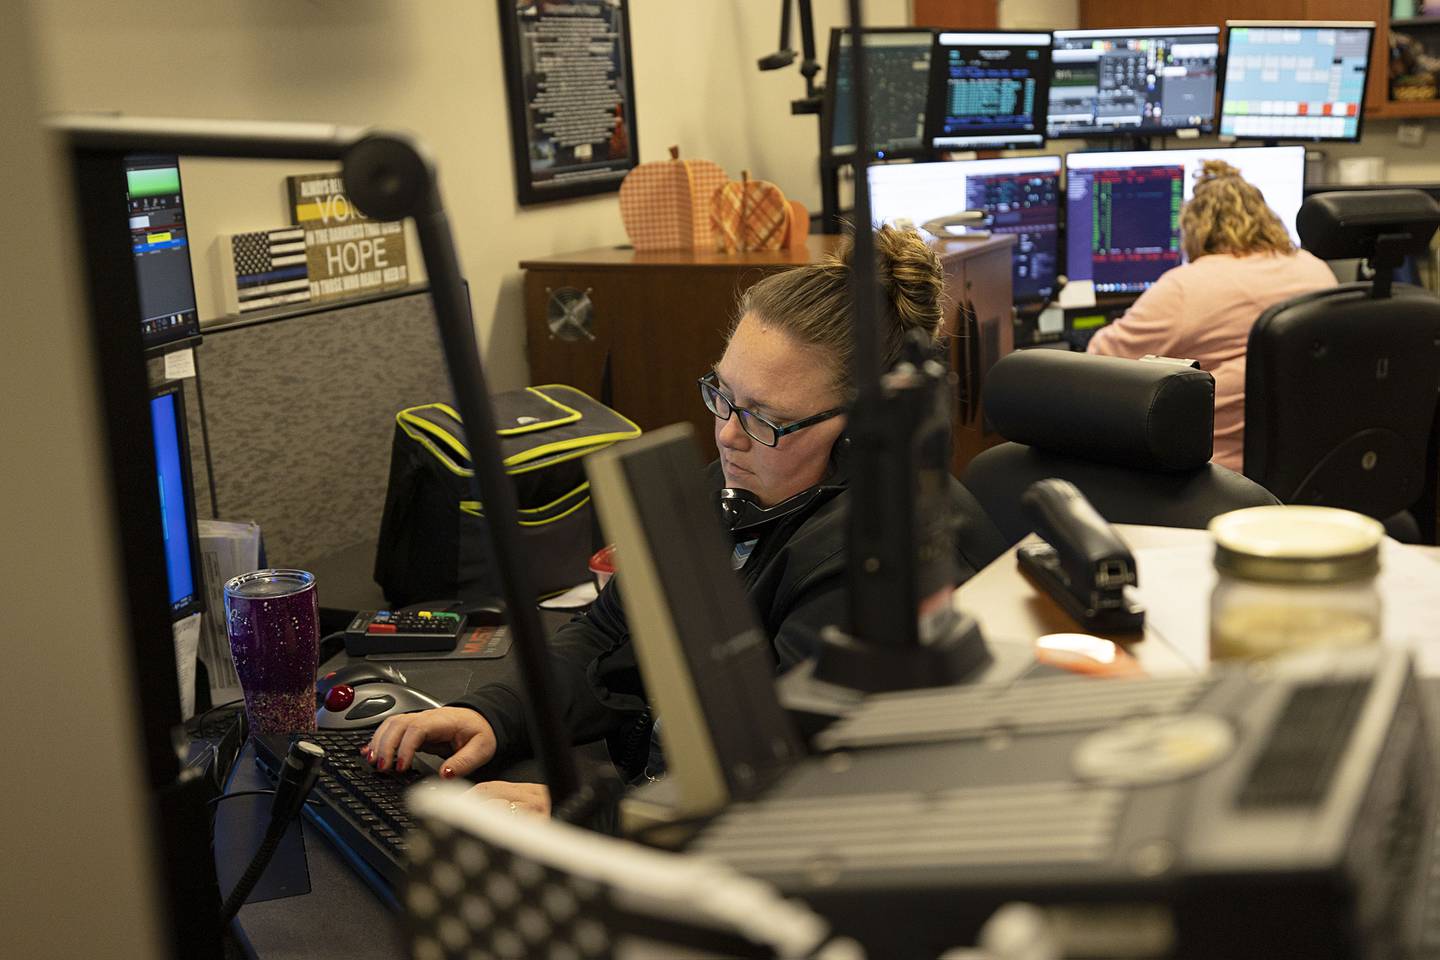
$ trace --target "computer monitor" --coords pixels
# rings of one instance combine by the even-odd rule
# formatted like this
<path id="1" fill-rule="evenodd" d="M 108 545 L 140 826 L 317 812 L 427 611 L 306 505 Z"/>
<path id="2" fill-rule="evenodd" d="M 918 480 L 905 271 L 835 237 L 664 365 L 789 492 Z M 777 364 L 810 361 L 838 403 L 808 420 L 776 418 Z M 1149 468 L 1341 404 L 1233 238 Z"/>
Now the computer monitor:
<path id="1" fill-rule="evenodd" d="M 1366 22 L 1305 22 L 1231 21 L 1227 23 L 1227 47 L 1221 107 L 1220 135 L 1246 139 L 1359 141 L 1375 24 Z"/>
<path id="2" fill-rule="evenodd" d="M 156 473 L 168 589 L 167 600 L 172 620 L 178 620 L 202 611 L 204 606 L 198 533 L 183 397 L 179 384 L 172 384 L 153 392 L 150 401 L 150 415 L 154 441 Z"/>
<path id="3" fill-rule="evenodd" d="M 1179 224 L 1180 206 L 1193 195 L 1195 176 L 1205 159 L 1222 159 L 1239 169 L 1246 180 L 1256 186 L 1298 244 L 1295 220 L 1303 198 L 1304 148 L 1299 146 L 1118 152 L 1070 153 L 1066 158 L 1067 275 L 1071 281 L 1093 281 L 1097 293 L 1135 293 L 1148 288 L 1163 272 L 1182 263 Z"/>
<path id="4" fill-rule="evenodd" d="M 885 29 L 866 29 L 863 34 L 865 44 L 868 98 L 869 146 L 878 157 L 913 156 L 925 152 L 933 31 L 910 28 Z M 853 35 L 849 29 L 836 28 L 831 32 L 826 86 L 822 108 L 832 156 L 852 155 L 856 148 L 853 100 L 851 96 L 852 72 L 850 57 Z"/>
<path id="5" fill-rule="evenodd" d="M 990 215 L 992 232 L 1016 235 L 1012 274 L 1014 300 L 1021 302 L 1047 299 L 1054 293 L 1059 271 L 1060 159 L 1057 155 L 964 161 L 947 161 L 875 165 L 868 168 L 872 216 L 876 226 L 908 220 L 918 227 L 931 220 L 965 210 L 982 210 Z"/>
<path id="6" fill-rule="evenodd" d="M 1051 34 L 1047 32 L 945 32 L 936 35 L 931 142 L 936 149 L 968 149 L 1040 146 L 1044 141 L 1051 63 Z"/>
<path id="7" fill-rule="evenodd" d="M 178 159 L 175 155 L 132 154 L 125 157 L 124 165 L 131 248 L 140 296 L 140 330 L 146 350 L 158 350 L 199 336 L 199 325 Z"/>
<path id="8" fill-rule="evenodd" d="M 1219 54 L 1219 26 L 1074 30 L 1055 31 L 1049 92 L 1048 135 L 1053 138 L 1125 134 L 1134 135 L 1163 134 L 1179 130 L 1213 131 Z"/>

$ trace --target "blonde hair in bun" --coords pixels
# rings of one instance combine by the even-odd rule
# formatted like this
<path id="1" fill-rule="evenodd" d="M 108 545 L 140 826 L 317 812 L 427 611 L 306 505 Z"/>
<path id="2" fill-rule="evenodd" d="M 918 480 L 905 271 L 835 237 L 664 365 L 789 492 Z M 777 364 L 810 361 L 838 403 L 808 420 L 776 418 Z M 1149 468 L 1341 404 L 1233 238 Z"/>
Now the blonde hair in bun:
<path id="1" fill-rule="evenodd" d="M 742 293 L 732 330 L 747 313 L 765 325 L 783 331 L 801 343 L 825 348 L 833 359 L 833 375 L 837 390 L 847 399 L 854 393 L 850 375 L 853 349 L 853 300 L 849 283 L 854 245 L 847 235 L 833 251 L 815 263 L 768 276 Z M 916 231 L 884 226 L 874 233 L 879 283 L 883 292 L 881 315 L 882 368 L 887 369 L 898 360 L 904 340 L 911 331 L 919 331 L 934 343 L 941 335 L 944 274 L 934 250 Z"/>
<path id="2" fill-rule="evenodd" d="M 1289 233 L 1278 217 L 1267 205 L 1260 190 L 1245 180 L 1239 170 L 1224 160 L 1205 160 L 1196 175 L 1193 197 L 1181 210 L 1180 223 L 1182 246 L 1187 259 L 1193 261 L 1208 254 L 1246 255 L 1260 253 L 1293 255 L 1295 248 Z"/>

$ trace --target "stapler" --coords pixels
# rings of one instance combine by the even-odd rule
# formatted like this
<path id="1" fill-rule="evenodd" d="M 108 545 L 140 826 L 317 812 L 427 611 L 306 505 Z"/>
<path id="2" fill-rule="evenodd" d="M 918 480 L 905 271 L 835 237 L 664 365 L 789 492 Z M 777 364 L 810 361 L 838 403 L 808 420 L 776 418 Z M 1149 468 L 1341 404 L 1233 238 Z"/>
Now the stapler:
<path id="1" fill-rule="evenodd" d="M 1021 506 L 1044 543 L 1022 545 L 1017 552 L 1019 568 L 1035 585 L 1046 592 L 1086 629 L 1104 633 L 1138 632 L 1144 625 L 1144 610 L 1124 589 L 1138 584 L 1134 558 L 1115 531 L 1071 482 L 1055 478 L 1035 482 L 1021 497 Z"/>

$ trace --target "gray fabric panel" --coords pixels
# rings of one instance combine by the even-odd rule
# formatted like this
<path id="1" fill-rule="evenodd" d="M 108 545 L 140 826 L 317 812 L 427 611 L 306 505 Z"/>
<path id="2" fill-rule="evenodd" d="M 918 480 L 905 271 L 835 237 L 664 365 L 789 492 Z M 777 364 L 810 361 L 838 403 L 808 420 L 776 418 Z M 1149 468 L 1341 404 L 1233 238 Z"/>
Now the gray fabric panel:
<path id="1" fill-rule="evenodd" d="M 206 334 L 199 351 L 209 433 L 221 518 L 259 522 L 265 539 L 269 564 L 306 568 L 322 557 L 377 536 L 386 487 L 395 413 L 405 406 L 452 399 L 428 293 Z M 210 514 L 203 462 L 194 473 L 200 514 Z M 198 411 L 191 405 L 192 455 L 202 457 Z"/>

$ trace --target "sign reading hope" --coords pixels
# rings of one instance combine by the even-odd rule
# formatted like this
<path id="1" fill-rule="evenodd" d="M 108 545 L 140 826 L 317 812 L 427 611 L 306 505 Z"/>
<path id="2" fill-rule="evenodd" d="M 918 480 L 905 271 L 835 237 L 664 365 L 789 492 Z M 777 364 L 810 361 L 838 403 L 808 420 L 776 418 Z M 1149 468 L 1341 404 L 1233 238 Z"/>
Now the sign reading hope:
<path id="1" fill-rule="evenodd" d="M 409 281 L 405 238 L 402 223 L 368 220 L 347 198 L 341 178 L 331 174 L 288 177 L 292 217 L 296 224 L 305 228 L 308 273 L 313 301 L 334 300 L 406 285 Z"/>

